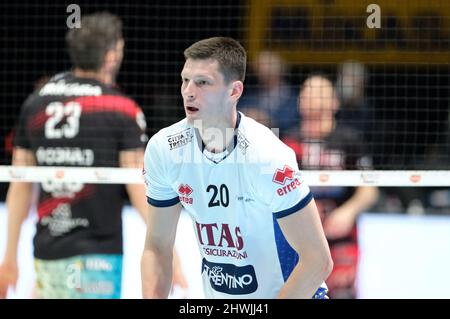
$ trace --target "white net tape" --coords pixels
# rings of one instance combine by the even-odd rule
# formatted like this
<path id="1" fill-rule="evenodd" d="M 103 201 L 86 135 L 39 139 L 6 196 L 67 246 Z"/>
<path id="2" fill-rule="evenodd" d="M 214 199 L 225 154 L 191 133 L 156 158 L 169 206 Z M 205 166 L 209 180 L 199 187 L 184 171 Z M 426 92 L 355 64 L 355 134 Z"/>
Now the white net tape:
<path id="1" fill-rule="evenodd" d="M 306 183 L 310 186 L 404 186 L 450 186 L 450 171 L 445 170 L 439 171 L 396 171 L 369 170 L 365 171 L 303 171 Z M 77 182 L 103 184 L 114 184 L 143 183 L 142 173 L 140 169 L 112 168 L 102 168 L 104 167 L 90 168 L 54 167 L 24 167 L 2 166 L 0 169 L 0 182 L 20 181 L 25 182 L 45 182 L 50 181 L 72 183 Z"/>

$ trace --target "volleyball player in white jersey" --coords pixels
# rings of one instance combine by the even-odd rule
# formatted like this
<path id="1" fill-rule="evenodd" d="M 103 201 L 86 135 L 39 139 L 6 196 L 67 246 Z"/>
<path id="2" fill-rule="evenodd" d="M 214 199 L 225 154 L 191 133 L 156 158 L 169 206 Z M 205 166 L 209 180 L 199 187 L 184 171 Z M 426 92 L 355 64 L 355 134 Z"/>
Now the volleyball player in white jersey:
<path id="1" fill-rule="evenodd" d="M 326 298 L 326 287 L 323 283 L 332 269 L 332 261 L 314 200 L 298 169 L 294 152 L 284 144 L 267 128 L 238 112 L 236 106 L 243 91 L 247 53 L 238 42 L 229 38 L 216 37 L 197 42 L 184 51 L 186 60 L 181 76 L 182 84 L 181 89 L 186 115 L 185 119 L 158 132 L 148 143 L 145 154 L 144 171 L 147 187 L 147 197 L 150 205 L 149 226 L 141 265 L 143 293 L 146 298 L 166 298 L 170 292 L 172 253 L 178 220 L 183 207 L 192 219 L 202 260 L 202 275 L 205 295 L 210 298 Z"/>

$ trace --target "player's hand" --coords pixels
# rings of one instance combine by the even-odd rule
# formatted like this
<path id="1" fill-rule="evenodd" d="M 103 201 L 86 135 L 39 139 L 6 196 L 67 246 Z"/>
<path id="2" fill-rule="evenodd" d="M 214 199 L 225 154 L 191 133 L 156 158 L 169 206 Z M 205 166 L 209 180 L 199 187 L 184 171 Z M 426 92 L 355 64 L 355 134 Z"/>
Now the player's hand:
<path id="1" fill-rule="evenodd" d="M 185 294 L 187 293 L 188 285 L 187 281 L 181 269 L 181 267 L 174 267 L 173 271 L 172 294 L 176 289 L 178 292 L 182 291 L 185 298 L 189 297 Z M 178 298 L 183 298 L 179 296 Z"/>
<path id="2" fill-rule="evenodd" d="M 187 292 L 188 284 L 183 273 L 182 264 L 178 254 L 174 248 L 173 253 L 173 260 L 172 283 L 172 295 L 175 291 L 179 292 L 176 294 L 178 294 L 177 298 L 181 299 L 183 298 L 187 298 Z"/>
<path id="3" fill-rule="evenodd" d="M 0 299 L 5 299 L 7 294 L 8 288 L 11 286 L 15 289 L 16 284 L 18 276 L 18 268 L 16 264 L 13 264 L 3 263 L 1 264 L 0 265 Z"/>
<path id="4" fill-rule="evenodd" d="M 347 208 L 343 207 L 338 207 L 331 212 L 326 218 L 323 225 L 325 234 L 328 239 L 335 239 L 343 237 L 349 235 L 354 225 L 355 221 L 355 213 L 351 210 Z"/>

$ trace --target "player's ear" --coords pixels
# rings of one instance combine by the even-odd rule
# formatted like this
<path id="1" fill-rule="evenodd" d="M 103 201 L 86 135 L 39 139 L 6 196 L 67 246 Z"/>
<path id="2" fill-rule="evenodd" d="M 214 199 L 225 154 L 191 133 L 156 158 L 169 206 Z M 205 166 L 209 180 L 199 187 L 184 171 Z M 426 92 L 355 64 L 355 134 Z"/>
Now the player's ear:
<path id="1" fill-rule="evenodd" d="M 231 84 L 231 98 L 237 102 L 237 101 L 241 96 L 243 92 L 244 88 L 243 83 L 242 81 L 233 81 Z"/>
<path id="2" fill-rule="evenodd" d="M 332 103 L 331 107 L 332 107 L 333 114 L 337 112 L 339 108 L 340 104 L 340 103 L 337 97 L 333 97 L 332 99 Z"/>
<path id="3" fill-rule="evenodd" d="M 114 49 L 111 49 L 106 52 L 104 60 L 104 65 L 108 70 L 110 67 L 110 66 L 116 63 L 117 58 L 116 54 L 117 55 Z"/>
<path id="4" fill-rule="evenodd" d="M 104 59 L 104 65 L 107 71 L 108 70 L 115 69 L 117 65 L 121 63 L 123 57 L 124 45 L 125 44 L 123 39 L 121 39 L 116 43 L 115 47 L 109 49 L 106 53 Z"/>

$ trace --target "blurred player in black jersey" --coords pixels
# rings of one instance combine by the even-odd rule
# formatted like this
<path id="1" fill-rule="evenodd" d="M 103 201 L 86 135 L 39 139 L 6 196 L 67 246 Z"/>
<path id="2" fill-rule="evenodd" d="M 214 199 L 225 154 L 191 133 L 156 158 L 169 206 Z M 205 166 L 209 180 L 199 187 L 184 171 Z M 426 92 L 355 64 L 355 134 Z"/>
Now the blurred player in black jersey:
<path id="1" fill-rule="evenodd" d="M 335 115 L 339 108 L 339 103 L 332 83 L 322 75 L 312 75 L 304 82 L 300 91 L 298 105 L 302 118 L 300 127 L 294 130 L 283 141 L 295 151 L 300 169 L 309 170 L 354 170 L 370 168 L 370 161 L 363 151 L 363 143 L 357 131 L 346 125 L 336 125 Z M 323 222 L 324 231 L 329 243 L 334 266 L 333 270 L 326 282 L 329 288 L 330 298 L 356 298 L 356 292 L 354 287 L 358 260 L 357 231 L 356 221 L 359 214 L 371 208 L 378 198 L 378 189 L 374 187 L 327 187 L 311 187 Z"/>
<path id="2" fill-rule="evenodd" d="M 83 17 L 81 28 L 70 30 L 66 36 L 68 51 L 74 67 L 71 72 L 57 74 L 28 98 L 24 104 L 14 140 L 13 165 L 30 166 L 112 167 L 142 168 L 143 154 L 147 139 L 145 118 L 138 104 L 115 89 L 115 79 L 123 59 L 124 41 L 122 34 L 122 21 L 116 16 L 106 12 Z M 98 184 L 66 183 L 53 180 L 40 184 L 37 231 L 34 240 L 34 249 L 36 277 L 36 298 L 120 298 L 122 266 L 122 226 L 121 213 L 123 204 L 122 186 L 117 184 Z M 6 252 L 0 268 L 0 298 L 6 296 L 8 286 L 14 285 L 18 278 L 17 249 L 21 225 L 32 204 L 32 183 L 11 182 L 7 196 L 8 218 L 8 232 Z M 127 184 L 126 188 L 131 202 L 145 220 L 147 207 L 144 186 L 139 184 Z M 181 275 L 177 267 L 174 276 Z"/>

